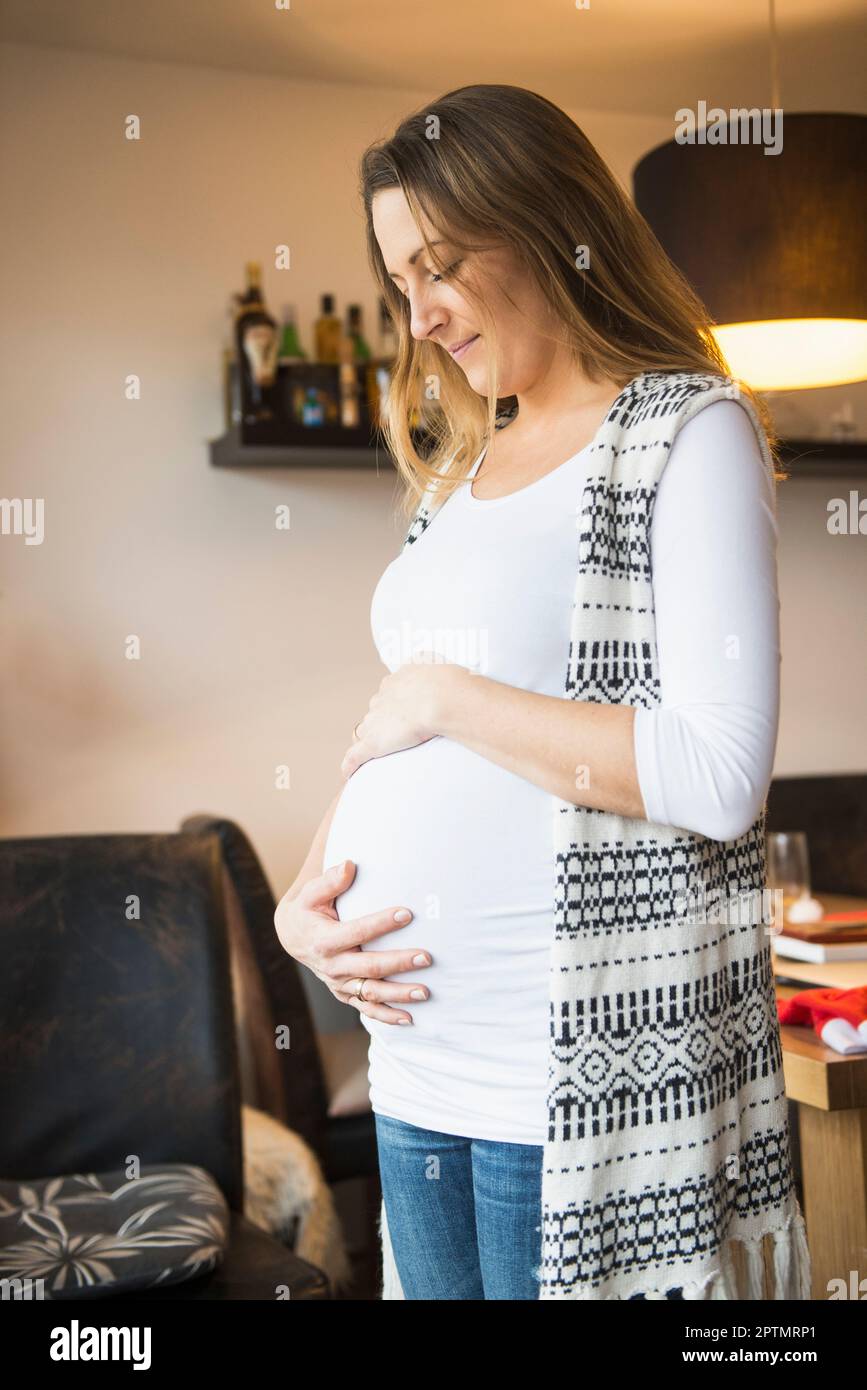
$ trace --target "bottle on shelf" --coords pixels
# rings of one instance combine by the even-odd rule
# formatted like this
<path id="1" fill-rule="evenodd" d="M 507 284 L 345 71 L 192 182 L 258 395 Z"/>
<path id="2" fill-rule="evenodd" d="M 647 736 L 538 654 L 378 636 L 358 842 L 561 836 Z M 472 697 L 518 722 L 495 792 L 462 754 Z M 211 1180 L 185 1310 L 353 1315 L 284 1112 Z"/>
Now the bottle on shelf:
<path id="1" fill-rule="evenodd" d="M 241 297 L 237 291 L 230 296 L 228 307 L 228 325 L 222 353 L 222 367 L 224 414 L 225 428 L 227 432 L 234 426 L 240 424 L 242 417 L 242 408 L 239 365 L 236 354 L 235 333 L 235 323 Z"/>
<path id="2" fill-rule="evenodd" d="M 324 422 L 324 409 L 318 393 L 315 387 L 309 386 L 305 394 L 302 409 L 302 423 L 306 426 L 322 426 Z"/>
<path id="3" fill-rule="evenodd" d="M 298 335 L 296 313 L 294 305 L 283 305 L 283 320 L 277 359 L 279 364 L 293 364 L 308 360 L 301 345 Z"/>
<path id="4" fill-rule="evenodd" d="M 334 295 L 324 293 L 321 297 L 321 313 L 314 326 L 316 360 L 323 363 L 340 364 L 340 342 L 342 335 L 342 327 L 340 319 L 334 314 Z"/>
<path id="5" fill-rule="evenodd" d="M 372 356 L 371 350 L 364 337 L 362 326 L 362 307 L 358 304 L 348 305 L 346 335 L 352 343 L 352 357 L 355 362 L 366 362 L 371 360 Z"/>
<path id="6" fill-rule="evenodd" d="M 340 352 L 339 376 L 340 423 L 343 428 L 357 428 L 361 425 L 357 369 L 354 360 L 354 341 L 348 334 L 341 339 Z"/>
<path id="7" fill-rule="evenodd" d="M 397 356 L 397 336 L 394 323 L 385 299 L 381 297 L 379 301 L 379 332 L 380 344 L 379 357 L 391 360 Z"/>
<path id="8" fill-rule="evenodd" d="M 387 365 L 377 362 L 372 362 L 367 369 L 366 380 L 367 405 L 371 426 L 375 429 L 383 429 L 388 406 L 388 395 L 390 386 L 391 372 Z"/>
<path id="9" fill-rule="evenodd" d="M 274 414 L 266 394 L 274 384 L 276 376 L 278 337 L 276 322 L 265 307 L 261 284 L 261 263 L 251 261 L 246 264 L 247 287 L 239 298 L 235 327 L 236 354 L 240 369 L 243 423 L 252 423 L 274 419 Z"/>

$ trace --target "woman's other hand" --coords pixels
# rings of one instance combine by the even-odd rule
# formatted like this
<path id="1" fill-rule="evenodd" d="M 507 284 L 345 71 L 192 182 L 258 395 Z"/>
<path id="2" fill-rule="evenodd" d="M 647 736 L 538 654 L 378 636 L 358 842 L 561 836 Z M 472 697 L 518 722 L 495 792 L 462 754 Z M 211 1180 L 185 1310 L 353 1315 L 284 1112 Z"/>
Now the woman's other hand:
<path id="1" fill-rule="evenodd" d="M 341 774 L 348 779 L 357 768 L 368 760 L 419 745 L 438 735 L 438 725 L 444 706 L 458 682 L 469 674 L 466 668 L 454 664 L 429 661 L 412 661 L 384 677 L 377 692 L 371 698 L 367 714 L 356 726 L 356 737 L 341 761 Z"/>
<path id="2" fill-rule="evenodd" d="M 273 920 L 282 949 L 315 974 L 341 1003 L 349 1004 L 370 1017 L 388 1023 L 412 1023 L 412 1016 L 388 1005 L 403 1002 L 422 1002 L 430 996 L 426 987 L 414 981 L 394 983 L 384 977 L 419 969 L 431 964 L 430 953 L 417 946 L 380 952 L 362 951 L 361 945 L 412 921 L 410 909 L 397 906 L 346 921 L 339 920 L 333 901 L 349 888 L 357 869 L 351 860 L 307 881 L 294 897 L 287 892 L 279 902 Z M 364 980 L 364 999 L 348 991 L 357 989 L 359 980 Z"/>

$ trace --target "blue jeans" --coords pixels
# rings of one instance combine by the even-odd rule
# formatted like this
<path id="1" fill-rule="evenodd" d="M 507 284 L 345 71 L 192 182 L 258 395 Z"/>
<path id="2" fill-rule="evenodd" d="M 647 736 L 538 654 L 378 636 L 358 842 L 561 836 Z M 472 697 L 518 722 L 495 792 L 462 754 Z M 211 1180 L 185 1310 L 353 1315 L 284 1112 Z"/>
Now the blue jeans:
<path id="1" fill-rule="evenodd" d="M 374 1113 L 381 1184 L 392 1250 L 406 1300 L 539 1300 L 539 1284 L 535 1273 L 541 1261 L 541 1204 L 542 1146 L 476 1139 L 424 1129 Z M 683 1299 L 678 1287 L 667 1294 L 668 1299 Z"/>
<path id="2" fill-rule="evenodd" d="M 541 1259 L 541 1146 L 475 1139 L 421 1128 L 375 1113 L 380 1175 L 391 1246 L 406 1300 L 538 1300 L 539 1284 L 534 1274 Z"/>

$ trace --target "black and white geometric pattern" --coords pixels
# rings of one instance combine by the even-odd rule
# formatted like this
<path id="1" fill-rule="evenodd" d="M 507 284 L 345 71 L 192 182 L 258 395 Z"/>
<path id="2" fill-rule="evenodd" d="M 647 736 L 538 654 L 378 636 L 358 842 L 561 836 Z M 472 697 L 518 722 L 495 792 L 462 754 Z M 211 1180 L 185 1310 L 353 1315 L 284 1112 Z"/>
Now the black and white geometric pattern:
<path id="1" fill-rule="evenodd" d="M 547 1254 L 546 1274 L 553 1270 L 543 1297 L 558 1299 L 576 1297 L 569 1290 L 594 1288 L 602 1270 L 608 1289 L 621 1285 L 654 1291 L 677 1284 L 675 1271 L 718 1263 L 721 1231 L 731 1226 L 731 1213 L 737 1213 L 740 1225 L 766 1229 L 769 1212 L 789 1209 L 793 1202 L 788 1135 L 779 1125 L 760 1132 L 757 1127 L 742 1141 L 734 1134 L 730 1145 L 706 1146 L 694 1180 L 679 1184 L 663 1178 L 641 1186 L 635 1181 L 626 1189 L 615 1188 L 616 1178 L 604 1184 L 609 1195 L 596 1200 L 570 1200 L 545 1215 Z M 641 1170 L 642 1155 L 639 1148 L 629 1153 L 634 1169 Z M 782 1093 L 771 1100 L 778 1108 L 785 1103 Z M 615 1297 L 611 1292 L 594 1297 Z"/>
<path id="2" fill-rule="evenodd" d="M 404 539 L 402 549 L 413 544 L 429 525 L 432 517 L 426 505 L 422 504 L 418 508 Z"/>
<path id="3" fill-rule="evenodd" d="M 729 1241 L 743 1241 L 752 1296 L 760 1297 L 756 1250 L 762 1234 L 779 1228 L 781 1297 L 808 1297 L 809 1270 L 791 1167 L 786 1104 L 765 905 L 764 811 L 743 837 L 724 843 L 681 829 L 623 817 L 557 800 L 554 813 L 556 884 L 551 968 L 548 1121 L 543 1178 L 541 1299 L 659 1297 L 676 1285 L 689 1297 L 738 1297 Z M 658 486 L 678 428 L 711 401 L 733 396 L 729 382 L 713 375 L 648 373 L 630 383 L 615 403 L 595 447 L 581 502 L 579 559 L 564 693 L 570 698 L 653 708 L 661 699 L 650 564 L 650 527 Z M 733 902 L 732 911 L 683 914 L 682 905 L 690 893 L 697 902 Z M 742 400 L 758 432 L 766 465 L 771 467 L 762 430 L 749 405 Z M 735 910 L 745 900 L 755 905 L 753 914 Z"/>

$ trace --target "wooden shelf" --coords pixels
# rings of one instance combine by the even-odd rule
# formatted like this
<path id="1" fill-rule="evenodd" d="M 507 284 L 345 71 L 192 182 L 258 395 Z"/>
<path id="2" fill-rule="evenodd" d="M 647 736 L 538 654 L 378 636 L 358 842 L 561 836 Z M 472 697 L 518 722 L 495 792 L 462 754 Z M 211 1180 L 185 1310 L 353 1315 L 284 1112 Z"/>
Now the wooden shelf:
<path id="1" fill-rule="evenodd" d="M 336 426 L 311 427 L 307 432 L 297 430 L 293 443 L 242 443 L 241 426 L 235 426 L 223 436 L 209 442 L 211 465 L 219 467 L 239 468 L 252 467 L 381 469 L 394 466 L 383 440 L 374 436 L 366 444 L 364 430 L 342 430 Z M 867 441 L 826 441 L 809 439 L 805 440 L 781 440 L 779 448 L 780 459 L 790 472 L 791 478 L 867 474 Z"/>
<path id="2" fill-rule="evenodd" d="M 790 471 L 791 478 L 810 476 L 864 475 L 867 471 L 867 441 L 826 441 L 815 439 L 798 440 L 780 439 L 778 451 L 780 460 Z"/>
<path id="3" fill-rule="evenodd" d="M 235 426 L 223 436 L 209 442 L 211 465 L 219 467 L 240 468 L 253 467 L 378 469 L 384 467 L 394 469 L 393 461 L 383 441 L 374 437 L 369 443 L 359 442 L 359 430 L 341 431 L 339 427 L 311 427 L 308 434 L 316 437 L 309 442 L 256 444 L 242 443 L 240 426 Z"/>

